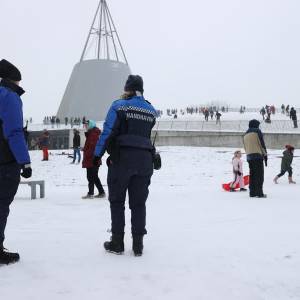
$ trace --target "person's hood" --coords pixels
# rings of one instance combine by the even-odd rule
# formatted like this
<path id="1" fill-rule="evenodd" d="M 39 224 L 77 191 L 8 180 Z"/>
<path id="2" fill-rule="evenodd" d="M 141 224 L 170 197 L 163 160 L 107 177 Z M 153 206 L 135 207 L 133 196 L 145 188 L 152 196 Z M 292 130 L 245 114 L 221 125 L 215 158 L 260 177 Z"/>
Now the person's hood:
<path id="1" fill-rule="evenodd" d="M 93 120 L 89 120 L 88 123 L 88 128 L 91 129 L 96 127 L 96 122 Z"/>
<path id="2" fill-rule="evenodd" d="M 250 121 L 249 124 L 249 128 L 259 128 L 260 124 L 260 122 L 258 120 L 254 119 Z"/>

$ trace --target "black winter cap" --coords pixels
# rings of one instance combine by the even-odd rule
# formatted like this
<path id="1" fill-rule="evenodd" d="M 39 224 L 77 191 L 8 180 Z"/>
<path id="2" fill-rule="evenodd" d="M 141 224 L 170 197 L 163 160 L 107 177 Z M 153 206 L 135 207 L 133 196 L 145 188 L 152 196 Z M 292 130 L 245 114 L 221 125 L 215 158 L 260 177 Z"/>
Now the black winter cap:
<path id="1" fill-rule="evenodd" d="M 124 89 L 126 91 L 138 91 L 142 93 L 144 92 L 143 85 L 143 80 L 141 76 L 137 75 L 129 75 L 129 76 L 126 82 Z"/>
<path id="2" fill-rule="evenodd" d="M 258 120 L 254 119 L 250 121 L 249 124 L 249 128 L 259 128 L 260 124 L 260 122 Z"/>
<path id="3" fill-rule="evenodd" d="M 2 59 L 0 62 L 0 78 L 4 79 L 8 79 L 14 81 L 21 81 L 22 77 L 21 78 L 21 74 L 17 67 L 16 67 L 5 59 Z"/>

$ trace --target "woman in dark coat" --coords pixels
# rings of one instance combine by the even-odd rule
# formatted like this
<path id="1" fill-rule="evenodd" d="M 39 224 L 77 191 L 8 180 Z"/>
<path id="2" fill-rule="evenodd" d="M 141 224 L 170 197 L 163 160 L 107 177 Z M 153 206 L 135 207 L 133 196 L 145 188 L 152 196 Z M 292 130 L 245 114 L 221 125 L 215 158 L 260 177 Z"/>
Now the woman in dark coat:
<path id="1" fill-rule="evenodd" d="M 90 119 L 88 122 L 88 130 L 85 134 L 86 138 L 85 144 L 83 150 L 83 158 L 82 167 L 87 169 L 87 173 L 88 185 L 89 190 L 86 196 L 83 196 L 82 199 L 90 199 L 94 198 L 94 185 L 97 187 L 99 194 L 95 196 L 95 198 L 105 198 L 105 192 L 98 176 L 99 169 L 101 162 L 98 167 L 93 165 L 93 160 L 95 148 L 98 140 L 101 133 L 100 129 L 96 127 L 96 123 Z"/>
<path id="2" fill-rule="evenodd" d="M 294 147 L 290 145 L 286 145 L 286 149 L 283 153 L 283 154 L 281 165 L 281 171 L 274 179 L 274 183 L 277 184 L 278 184 L 278 179 L 283 176 L 287 171 L 288 173 L 288 179 L 290 184 L 294 184 L 297 182 L 293 181 L 292 174 L 293 176 L 293 174 L 291 165 L 293 160 L 294 152 Z"/>

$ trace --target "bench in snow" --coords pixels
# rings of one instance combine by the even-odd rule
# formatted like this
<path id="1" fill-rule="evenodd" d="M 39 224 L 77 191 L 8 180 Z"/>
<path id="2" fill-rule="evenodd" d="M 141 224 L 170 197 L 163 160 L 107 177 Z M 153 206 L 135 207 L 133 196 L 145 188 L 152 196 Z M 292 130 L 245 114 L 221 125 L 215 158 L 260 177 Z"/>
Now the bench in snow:
<path id="1" fill-rule="evenodd" d="M 45 181 L 41 180 L 43 181 L 30 181 L 20 182 L 20 184 L 27 185 L 29 185 L 31 188 L 31 199 L 36 199 L 36 193 L 37 185 L 41 186 L 40 187 L 40 198 L 44 198 L 45 196 Z"/>

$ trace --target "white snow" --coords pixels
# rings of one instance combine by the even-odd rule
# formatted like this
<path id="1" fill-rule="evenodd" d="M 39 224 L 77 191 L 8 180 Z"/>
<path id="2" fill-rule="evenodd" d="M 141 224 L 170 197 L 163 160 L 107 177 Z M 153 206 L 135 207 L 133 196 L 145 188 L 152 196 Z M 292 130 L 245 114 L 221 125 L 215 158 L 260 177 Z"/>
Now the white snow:
<path id="1" fill-rule="evenodd" d="M 26 186 L 21 186 L 11 209 L 7 230 L 6 247 L 20 252 L 21 260 L 18 264 L 0 267 L 0 299 L 17 300 L 54 300 L 58 299 L 71 300 L 117 299 L 128 300 L 143 299 L 264 300 L 300 299 L 300 198 L 300 158 L 294 158 L 295 179 L 299 184 L 289 185 L 285 176 L 277 186 L 271 180 L 279 172 L 281 151 L 270 151 L 269 166 L 266 170 L 265 191 L 268 195 L 267 199 L 250 199 L 247 193 L 228 193 L 221 190 L 221 182 L 231 181 L 231 160 L 234 149 L 178 147 L 160 147 L 164 167 L 154 174 L 147 204 L 147 224 L 148 234 L 145 238 L 145 253 L 138 259 L 131 254 L 130 215 L 127 207 L 126 251 L 123 257 L 105 253 L 102 243 L 109 238 L 110 216 L 108 200 L 80 200 L 87 191 L 85 172 L 80 165 L 70 165 L 70 160 L 66 156 L 52 155 L 50 162 L 41 162 L 41 153 L 37 151 L 32 152 L 34 179 L 46 179 L 46 199 L 30 200 L 30 189 Z M 106 183 L 106 165 L 100 168 L 101 182 Z M 249 170 L 245 162 L 245 173 Z"/>

